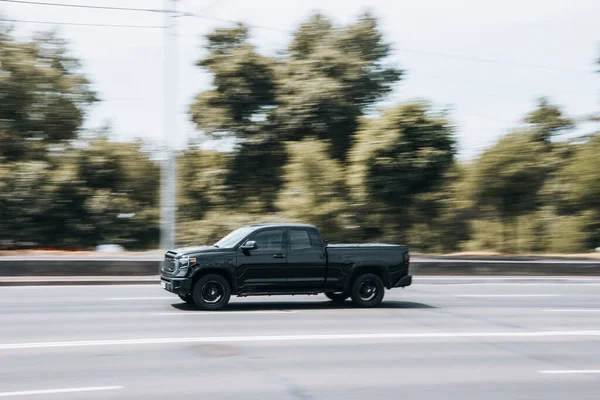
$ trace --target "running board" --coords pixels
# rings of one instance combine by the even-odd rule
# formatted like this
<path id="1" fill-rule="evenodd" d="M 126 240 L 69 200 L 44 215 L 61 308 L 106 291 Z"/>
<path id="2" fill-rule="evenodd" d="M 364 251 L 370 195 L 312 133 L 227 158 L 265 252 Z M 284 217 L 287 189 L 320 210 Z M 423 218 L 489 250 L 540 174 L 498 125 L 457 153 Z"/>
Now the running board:
<path id="1" fill-rule="evenodd" d="M 281 292 L 270 291 L 268 292 L 244 292 L 236 294 L 237 297 L 260 296 L 286 295 L 317 295 L 323 292 L 315 291 L 305 291 L 291 292 L 287 291 Z"/>

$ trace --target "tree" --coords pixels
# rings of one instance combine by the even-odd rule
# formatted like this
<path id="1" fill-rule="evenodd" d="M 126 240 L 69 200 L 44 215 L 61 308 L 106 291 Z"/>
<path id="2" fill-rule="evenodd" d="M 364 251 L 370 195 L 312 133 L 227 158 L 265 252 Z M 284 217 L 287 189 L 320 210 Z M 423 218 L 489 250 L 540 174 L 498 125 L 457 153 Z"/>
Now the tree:
<path id="1" fill-rule="evenodd" d="M 214 89 L 200 93 L 190 107 L 190 115 L 197 128 L 214 137 L 232 136 L 239 141 L 233 154 L 223 160 L 229 166 L 224 191 L 231 204 L 237 208 L 261 212 L 273 210 L 273 206 L 280 183 L 281 166 L 286 162 L 282 144 L 275 140 L 271 127 L 263 114 L 276 104 L 276 83 L 273 59 L 259 55 L 249 42 L 248 29 L 240 23 L 237 27 L 230 29 L 219 29 L 206 36 L 208 55 L 197 63 L 212 74 Z"/>
<path id="2" fill-rule="evenodd" d="M 305 139 L 299 142 L 289 142 L 287 146 L 290 161 L 285 165 L 284 185 L 279 195 L 277 206 L 291 220 L 302 221 L 313 224 L 318 226 L 324 235 L 332 239 L 338 238 L 347 240 L 347 232 L 343 230 L 348 226 L 349 202 L 349 196 L 343 166 L 329 155 L 326 144 L 314 139 Z"/>
<path id="3" fill-rule="evenodd" d="M 329 141 L 331 154 L 338 160 L 345 161 L 361 116 L 380 99 L 392 90 L 394 84 L 398 82 L 403 72 L 395 67 L 386 64 L 385 60 L 391 52 L 391 47 L 384 39 L 378 28 L 377 20 L 369 14 L 362 15 L 357 22 L 343 27 L 336 27 L 324 16 L 315 14 L 297 30 L 285 56 L 279 63 L 278 105 L 272 112 L 280 133 L 286 138 L 294 140 L 311 137 Z"/>
<path id="4" fill-rule="evenodd" d="M 213 210 L 224 211 L 226 207 L 225 195 L 227 188 L 225 181 L 228 173 L 227 166 L 227 156 L 215 151 L 193 150 L 186 150 L 179 158 L 178 163 L 184 168 L 179 168 L 179 179 L 178 220 L 185 221 L 201 220 L 207 212 Z"/>
<path id="5" fill-rule="evenodd" d="M 357 136 L 357 141 L 350 154 L 350 184 L 364 216 L 380 211 L 383 217 L 374 225 L 390 224 L 397 228 L 406 223 L 409 209 L 418 195 L 436 190 L 443 181 L 444 174 L 453 164 L 456 151 L 453 129 L 444 113 L 435 113 L 427 103 L 409 103 L 382 110 L 380 117 L 365 119 Z"/>
<path id="6" fill-rule="evenodd" d="M 407 236 L 410 240 L 410 245 L 420 251 L 442 253 L 457 251 L 470 239 L 472 232 L 470 224 L 475 215 L 475 211 L 470 193 L 470 187 L 471 183 L 469 166 L 454 163 L 451 167 L 446 170 L 440 184 L 433 189 L 416 195 L 404 216 L 406 223 Z"/>
<path id="7" fill-rule="evenodd" d="M 401 71 L 394 67 L 386 65 L 384 61 L 391 51 L 390 45 L 383 40 L 375 18 L 368 14 L 361 16 L 357 22 L 344 27 L 337 27 L 321 15 L 315 14 L 297 30 L 286 52 L 279 57 L 270 58 L 259 55 L 249 41 L 248 30 L 243 24 L 231 29 L 218 29 L 207 36 L 209 54 L 197 63 L 213 75 L 214 89 L 199 94 L 190 108 L 190 114 L 198 129 L 217 136 L 232 135 L 242 140 L 258 136 L 276 137 L 280 140 L 300 140 L 306 137 L 314 137 L 331 142 L 330 150 L 336 159 L 344 160 L 360 117 L 377 101 L 392 90 L 393 85 L 400 79 Z"/>
<path id="8" fill-rule="evenodd" d="M 507 227 L 510 223 L 514 223 L 516 217 L 526 212 L 535 210 L 539 204 L 538 200 L 538 192 L 543 186 L 551 167 L 550 156 L 544 144 L 537 140 L 538 137 L 521 133 L 513 133 L 504 137 L 492 148 L 484 152 L 475 164 L 476 196 L 479 205 L 492 207 L 499 215 L 504 225 L 503 241 L 505 246 L 507 242 Z"/>
<path id="9" fill-rule="evenodd" d="M 159 231 L 158 194 L 160 174 L 158 165 L 149 159 L 149 155 L 141 151 L 141 143 L 119 143 L 111 142 L 104 137 L 87 141 L 87 147 L 77 153 L 76 159 L 78 187 L 85 197 L 84 205 L 85 217 L 81 227 L 86 231 L 84 237 L 89 245 L 95 245 L 102 242 L 110 242 L 123 245 L 124 247 L 142 248 L 157 244 Z"/>
<path id="10" fill-rule="evenodd" d="M 276 210 L 275 203 L 283 181 L 283 167 L 287 161 L 287 156 L 283 142 L 268 137 L 261 140 L 243 142 L 235 153 L 230 155 L 227 164 L 228 172 L 225 182 L 226 188 L 225 195 L 230 206 L 252 213 L 274 212 Z"/>
<path id="11" fill-rule="evenodd" d="M 579 145 L 577 150 L 564 169 L 561 170 L 559 174 L 562 180 L 568 187 L 563 191 L 566 200 L 572 205 L 572 209 L 579 211 L 586 210 L 596 210 L 600 212 L 600 133 L 591 136 L 587 142 Z"/>
<path id="12" fill-rule="evenodd" d="M 89 81 L 79 72 L 80 62 L 68 55 L 66 42 L 51 33 L 38 34 L 32 41 L 22 42 L 15 40 L 10 33 L 10 29 L 5 28 L 0 37 L 0 160 L 19 161 L 30 159 L 44 159 L 49 145 L 75 138 L 84 118 L 86 107 L 97 100 L 90 87 Z"/>
<path id="13" fill-rule="evenodd" d="M 243 139 L 261 133 L 258 127 L 262 126 L 253 119 L 260 111 L 275 104 L 275 75 L 272 59 L 259 55 L 254 47 L 249 43 L 248 28 L 239 23 L 234 29 L 218 29 L 214 32 L 206 36 L 208 43 L 206 47 L 209 53 L 206 57 L 198 61 L 197 65 L 206 69 L 212 74 L 214 89 L 200 93 L 190 107 L 191 118 L 198 128 L 208 134 L 216 136 L 231 135 Z"/>
<path id="14" fill-rule="evenodd" d="M 562 112 L 558 106 L 551 104 L 545 97 L 538 100 L 537 108 L 531 112 L 525 117 L 524 122 L 530 124 L 529 130 L 541 141 L 548 142 L 555 136 L 562 132 L 570 129 L 574 127 L 574 123 L 571 119 L 564 117 Z"/>

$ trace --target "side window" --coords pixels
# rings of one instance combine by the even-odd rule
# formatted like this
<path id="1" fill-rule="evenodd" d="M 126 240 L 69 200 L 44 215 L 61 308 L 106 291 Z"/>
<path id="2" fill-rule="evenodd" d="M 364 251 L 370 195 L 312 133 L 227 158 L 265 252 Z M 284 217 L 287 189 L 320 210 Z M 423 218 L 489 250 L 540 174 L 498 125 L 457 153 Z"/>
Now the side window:
<path id="1" fill-rule="evenodd" d="M 293 250 L 306 249 L 311 248 L 311 241 L 309 237 L 308 231 L 304 230 L 294 229 L 289 230 L 290 240 L 290 248 Z"/>
<path id="2" fill-rule="evenodd" d="M 256 241 L 257 247 L 260 250 L 282 250 L 283 246 L 283 230 L 279 229 L 268 230 L 262 231 L 250 237 L 249 240 Z"/>

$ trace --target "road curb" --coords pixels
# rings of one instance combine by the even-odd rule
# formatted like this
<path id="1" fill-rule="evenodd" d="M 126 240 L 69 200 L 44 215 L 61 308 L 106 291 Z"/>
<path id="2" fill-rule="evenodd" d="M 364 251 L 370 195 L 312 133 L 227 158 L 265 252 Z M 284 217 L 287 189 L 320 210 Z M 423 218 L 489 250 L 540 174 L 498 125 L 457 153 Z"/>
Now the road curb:
<path id="1" fill-rule="evenodd" d="M 71 285 L 75 286 L 92 285 L 147 285 L 158 284 L 160 279 L 159 276 L 135 277 L 109 276 L 101 277 L 45 277 L 0 277 L 0 287 L 5 286 L 58 286 Z"/>

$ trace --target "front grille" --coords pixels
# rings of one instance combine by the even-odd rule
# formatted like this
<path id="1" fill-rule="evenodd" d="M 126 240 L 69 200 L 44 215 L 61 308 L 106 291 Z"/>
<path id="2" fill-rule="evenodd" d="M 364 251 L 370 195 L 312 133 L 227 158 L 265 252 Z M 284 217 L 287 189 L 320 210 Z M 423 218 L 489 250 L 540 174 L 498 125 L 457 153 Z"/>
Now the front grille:
<path id="1" fill-rule="evenodd" d="M 170 252 L 166 253 L 165 258 L 162 263 L 162 271 L 166 273 L 172 273 L 176 272 L 177 268 L 177 261 L 175 258 L 175 254 Z"/>

